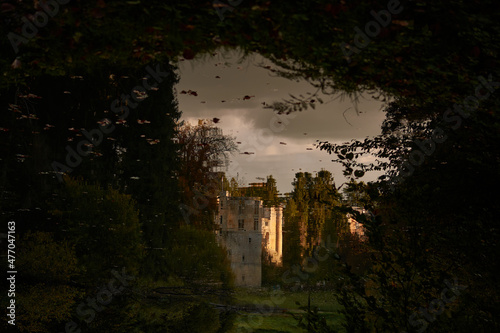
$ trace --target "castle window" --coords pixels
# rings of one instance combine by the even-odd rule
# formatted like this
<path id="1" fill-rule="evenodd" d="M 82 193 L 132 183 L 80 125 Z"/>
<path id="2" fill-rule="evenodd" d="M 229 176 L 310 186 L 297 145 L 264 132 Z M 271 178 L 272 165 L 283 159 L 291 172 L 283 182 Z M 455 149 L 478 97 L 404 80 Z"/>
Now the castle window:
<path id="1" fill-rule="evenodd" d="M 259 223 L 258 218 L 254 218 L 254 230 L 258 230 Z"/>
<path id="2" fill-rule="evenodd" d="M 257 215 L 259 214 L 259 201 L 255 201 L 254 214 Z"/>
<path id="3" fill-rule="evenodd" d="M 251 243 L 251 238 L 249 238 L 249 243 Z"/>
<path id="4" fill-rule="evenodd" d="M 239 219 L 238 222 L 238 228 L 239 230 L 243 230 L 244 228 L 244 219 Z"/>
<path id="5" fill-rule="evenodd" d="M 243 262 L 245 260 L 245 256 L 243 254 L 242 259 Z"/>
<path id="6" fill-rule="evenodd" d="M 220 219 L 220 224 L 224 223 L 223 222 L 223 218 L 221 214 Z"/>
<path id="7" fill-rule="evenodd" d="M 265 223 L 266 228 L 267 227 L 269 222 L 267 220 Z"/>

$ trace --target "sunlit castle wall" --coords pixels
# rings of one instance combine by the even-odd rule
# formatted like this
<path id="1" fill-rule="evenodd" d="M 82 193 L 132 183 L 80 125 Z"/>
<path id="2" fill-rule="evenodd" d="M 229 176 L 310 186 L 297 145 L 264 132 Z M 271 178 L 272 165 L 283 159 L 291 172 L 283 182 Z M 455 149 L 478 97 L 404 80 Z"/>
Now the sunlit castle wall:
<path id="1" fill-rule="evenodd" d="M 351 234 L 354 234 L 358 236 L 362 239 L 366 239 L 364 226 L 356 220 L 352 214 L 347 214 L 347 219 Z M 368 214 L 367 210 L 364 209 L 359 207 L 353 206 L 352 209 L 362 214 L 368 215 L 366 214 Z"/>
<path id="2" fill-rule="evenodd" d="M 270 207 L 263 207 L 264 215 L 262 221 L 262 226 L 263 244 L 271 256 L 272 261 L 277 265 L 281 265 L 282 261 L 282 237 L 283 215 L 283 208 L 280 206 L 277 207 L 274 206 Z"/>

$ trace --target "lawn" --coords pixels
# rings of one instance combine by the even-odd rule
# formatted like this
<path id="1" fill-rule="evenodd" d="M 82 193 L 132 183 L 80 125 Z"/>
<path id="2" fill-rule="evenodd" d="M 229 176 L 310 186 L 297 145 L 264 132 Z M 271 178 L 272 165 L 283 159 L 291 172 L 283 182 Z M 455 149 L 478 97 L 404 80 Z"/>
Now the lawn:
<path id="1" fill-rule="evenodd" d="M 243 305 L 247 305 L 251 304 L 266 310 L 272 307 L 273 311 L 266 313 L 249 313 L 241 312 L 240 316 L 238 317 L 234 332 L 254 332 L 258 333 L 291 332 L 306 332 L 297 326 L 297 320 L 292 317 L 291 313 L 298 315 L 305 313 L 298 308 L 303 305 L 307 305 L 308 297 L 308 292 L 304 291 L 291 292 L 285 291 L 274 293 L 264 289 L 256 290 L 240 288 L 235 292 L 236 304 Z M 316 291 L 311 293 L 311 306 L 318 306 L 321 314 L 326 317 L 328 325 L 340 332 L 344 331 L 341 325 L 342 317 L 337 312 L 341 307 L 337 302 L 332 292 L 328 291 Z"/>

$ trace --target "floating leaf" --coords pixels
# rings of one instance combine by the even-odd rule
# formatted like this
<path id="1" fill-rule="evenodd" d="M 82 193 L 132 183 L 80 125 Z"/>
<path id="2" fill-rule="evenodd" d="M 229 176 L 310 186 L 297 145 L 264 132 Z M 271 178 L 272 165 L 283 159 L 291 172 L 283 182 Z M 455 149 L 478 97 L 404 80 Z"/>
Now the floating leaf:
<path id="1" fill-rule="evenodd" d="M 363 176 L 365 173 L 365 172 L 361 170 L 357 170 L 354 172 L 354 176 L 358 178 L 363 177 Z"/>

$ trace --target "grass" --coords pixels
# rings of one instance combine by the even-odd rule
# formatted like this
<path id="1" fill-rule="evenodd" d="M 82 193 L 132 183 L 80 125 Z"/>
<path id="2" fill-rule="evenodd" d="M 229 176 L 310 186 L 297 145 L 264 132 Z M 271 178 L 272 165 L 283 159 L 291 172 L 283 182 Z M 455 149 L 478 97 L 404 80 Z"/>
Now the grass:
<path id="1" fill-rule="evenodd" d="M 236 323 L 234 332 L 276 333 L 279 332 L 306 332 L 297 326 L 297 320 L 292 317 L 291 313 L 299 315 L 305 313 L 298 307 L 307 305 L 309 292 L 303 291 L 292 292 L 288 291 L 283 291 L 279 293 L 273 293 L 264 289 L 255 290 L 241 288 L 236 290 L 235 296 L 237 304 L 244 305 L 250 304 L 260 306 L 264 309 L 269 309 L 270 305 L 274 307 L 274 311 L 269 313 L 248 313 L 242 312 L 239 316 Z M 339 332 L 343 331 L 341 324 L 342 320 L 341 316 L 337 311 L 342 308 L 336 301 L 332 291 L 315 291 L 311 293 L 311 306 L 317 306 L 326 319 L 329 326 Z"/>
<path id="2" fill-rule="evenodd" d="M 253 314 L 244 314 L 239 316 L 235 326 L 236 326 L 235 332 L 254 332 L 258 333 L 293 332 L 302 332 L 304 331 L 297 326 L 297 322 L 290 314 L 273 314 L 269 315 Z"/>

